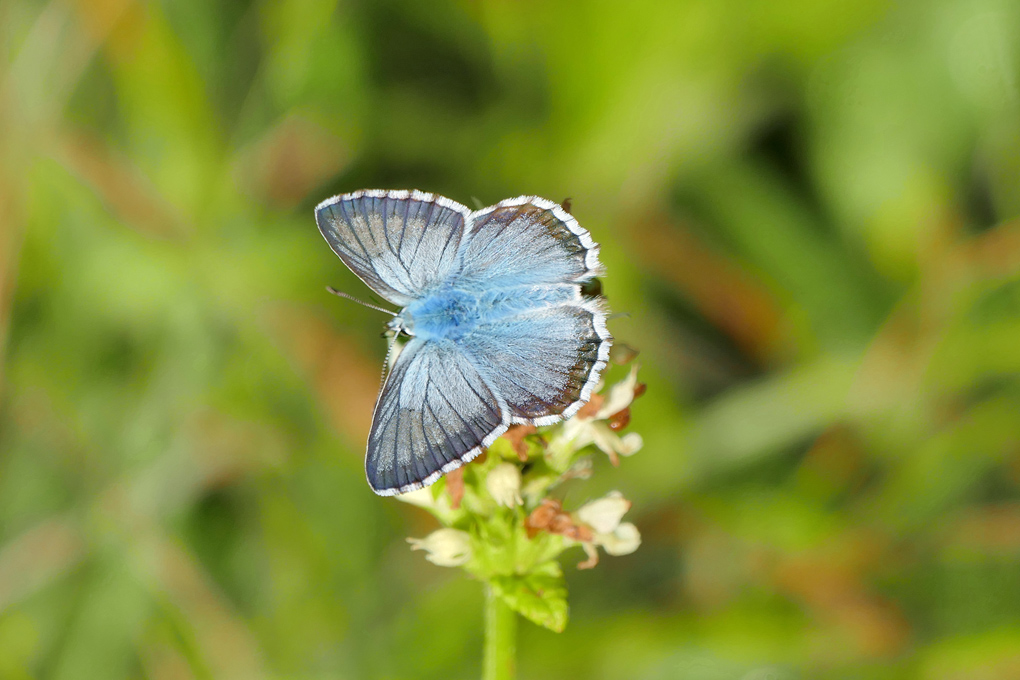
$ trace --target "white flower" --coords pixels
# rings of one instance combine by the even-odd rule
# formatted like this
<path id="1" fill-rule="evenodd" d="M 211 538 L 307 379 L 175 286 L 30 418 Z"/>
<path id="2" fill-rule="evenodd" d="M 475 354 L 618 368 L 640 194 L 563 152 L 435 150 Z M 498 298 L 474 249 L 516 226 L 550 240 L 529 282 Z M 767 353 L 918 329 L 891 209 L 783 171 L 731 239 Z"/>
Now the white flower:
<path id="1" fill-rule="evenodd" d="M 591 540 L 582 543 L 588 558 L 578 568 L 592 568 L 598 563 L 598 555 L 595 546 L 601 546 L 607 554 L 614 556 L 627 555 L 637 550 L 641 542 L 640 534 L 635 524 L 621 522 L 624 515 L 631 507 L 631 503 L 619 491 L 613 491 L 606 496 L 582 506 L 576 513 L 579 520 L 591 527 L 593 534 Z"/>
<path id="2" fill-rule="evenodd" d="M 637 365 L 631 367 L 627 377 L 609 389 L 604 401 L 593 415 L 582 415 L 584 410 L 565 422 L 550 442 L 549 447 L 554 455 L 565 456 L 588 445 L 593 444 L 608 455 L 614 465 L 619 464 L 619 456 L 631 456 L 642 448 L 644 442 L 638 433 L 629 433 L 621 437 L 610 426 L 608 419 L 629 407 L 634 398 L 637 387 Z"/>
<path id="3" fill-rule="evenodd" d="M 631 456 L 642 448 L 643 441 L 639 433 L 631 432 L 622 437 L 616 434 L 605 421 L 576 416 L 565 422 L 560 430 L 553 438 L 549 446 L 550 450 L 564 454 L 579 450 L 589 444 L 593 444 L 609 456 L 614 465 L 619 463 L 619 456 Z"/>
<path id="4" fill-rule="evenodd" d="M 522 504 L 521 489 L 521 476 L 520 471 L 516 465 L 509 463 L 501 463 L 489 472 L 485 482 L 488 492 L 498 504 L 511 508 Z"/>
<path id="5" fill-rule="evenodd" d="M 613 491 L 603 498 L 588 503 L 580 508 L 577 512 L 578 518 L 590 526 L 596 533 L 610 533 L 619 525 L 623 515 L 631 508 L 631 502 L 624 498 L 620 491 Z"/>
<path id="6" fill-rule="evenodd" d="M 625 379 L 613 385 L 602 405 L 596 413 L 593 419 L 606 419 L 630 406 L 633 400 L 637 383 L 637 373 L 638 367 L 635 363 Z"/>
<path id="7" fill-rule="evenodd" d="M 611 533 L 601 534 L 596 534 L 595 542 L 603 548 L 608 555 L 619 556 L 630 554 L 637 550 L 641 543 L 641 537 L 637 527 L 633 524 L 628 522 L 619 524 Z"/>
<path id="8" fill-rule="evenodd" d="M 595 444 L 598 448 L 607 454 L 616 463 L 613 454 L 626 457 L 632 455 L 641 449 L 644 444 L 640 434 L 633 432 L 627 434 L 622 437 L 618 435 L 604 422 L 591 421 L 587 425 L 587 433 L 590 438 L 590 442 Z"/>
<path id="9" fill-rule="evenodd" d="M 407 540 L 411 545 L 412 550 L 425 550 L 427 560 L 439 566 L 452 567 L 462 566 L 470 560 L 472 555 L 470 544 L 470 537 L 466 532 L 450 528 L 444 528 L 435 531 L 423 539 L 408 538 Z"/>

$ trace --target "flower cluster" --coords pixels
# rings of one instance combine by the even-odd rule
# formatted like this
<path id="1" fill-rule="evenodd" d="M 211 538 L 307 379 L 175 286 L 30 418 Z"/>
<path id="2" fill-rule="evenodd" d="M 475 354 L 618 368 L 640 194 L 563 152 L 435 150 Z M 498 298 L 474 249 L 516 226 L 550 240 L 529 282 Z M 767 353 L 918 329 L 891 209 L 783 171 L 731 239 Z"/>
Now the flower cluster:
<path id="1" fill-rule="evenodd" d="M 609 556 L 632 554 L 642 542 L 636 525 L 622 520 L 632 504 L 617 490 L 570 511 L 554 496 L 561 485 L 571 479 L 588 479 L 595 466 L 589 454 L 596 449 L 605 453 L 614 466 L 640 449 L 643 443 L 638 433 L 618 434 L 629 424 L 631 402 L 645 391 L 638 379 L 635 365 L 623 380 L 593 395 L 590 401 L 570 419 L 549 427 L 514 426 L 473 463 L 451 473 L 431 487 L 400 496 L 401 500 L 427 509 L 444 526 L 422 539 L 408 538 L 413 550 L 422 550 L 429 561 L 440 566 L 464 568 L 469 574 L 488 583 L 511 608 L 538 624 L 560 632 L 568 619 L 563 573 L 556 557 L 574 546 L 582 548 L 587 558 L 577 565 L 584 570 L 598 565 L 600 547 Z"/>

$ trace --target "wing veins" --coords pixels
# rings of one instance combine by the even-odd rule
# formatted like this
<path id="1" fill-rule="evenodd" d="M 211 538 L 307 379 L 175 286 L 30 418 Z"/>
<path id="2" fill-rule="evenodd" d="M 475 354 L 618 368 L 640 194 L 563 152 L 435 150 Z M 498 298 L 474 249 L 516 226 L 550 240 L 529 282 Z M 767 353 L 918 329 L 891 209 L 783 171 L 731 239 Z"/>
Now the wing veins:
<path id="1" fill-rule="evenodd" d="M 335 233 L 339 245 L 344 251 L 347 256 L 361 264 L 364 269 L 370 269 L 371 265 L 368 259 L 368 254 L 364 247 L 358 242 L 362 249 L 360 254 L 356 254 L 354 249 L 348 245 L 349 240 L 345 242 L 343 236 L 339 233 L 341 225 L 351 233 L 354 241 L 358 241 L 357 236 L 353 229 L 350 225 L 342 206 L 338 212 L 337 208 L 337 204 L 327 206 L 334 221 L 329 223 Z"/>
<path id="2" fill-rule="evenodd" d="M 446 242 L 443 247 L 440 253 L 439 259 L 440 263 L 443 259 L 443 258 L 453 239 L 455 233 L 455 229 L 450 229 Z M 462 237 L 465 227 L 466 229 L 466 223 L 462 215 L 461 218 L 464 223 L 461 229 Z"/>
<path id="3" fill-rule="evenodd" d="M 348 227 L 367 259 L 365 261 L 368 266 L 373 272 L 378 280 L 388 287 L 392 288 L 383 280 L 371 259 L 371 255 L 365 246 L 353 225 L 355 223 L 350 218 L 347 210 L 346 201 L 340 201 L 341 210 Z"/>
<path id="4" fill-rule="evenodd" d="M 506 378 L 507 381 L 519 388 L 523 392 L 534 398 L 552 412 L 556 407 L 556 405 L 540 397 L 531 390 L 518 382 L 510 378 Z M 547 385 L 546 386 L 556 389 L 556 385 Z"/>
<path id="5" fill-rule="evenodd" d="M 410 205 L 411 201 L 407 200 L 409 201 L 404 201 L 404 208 L 403 221 L 401 227 L 400 244 L 404 244 L 403 243 L 406 233 L 407 224 L 409 220 Z"/>
<path id="6" fill-rule="evenodd" d="M 428 437 L 425 422 L 425 412 L 427 407 L 431 411 L 429 404 L 429 389 L 432 384 L 431 378 L 427 377 L 425 392 L 425 400 L 421 411 L 420 420 L 422 432 L 422 437 L 428 454 L 436 465 L 435 472 L 442 468 L 442 463 L 437 457 L 433 449 L 432 444 Z M 439 423 L 438 418 L 436 420 L 437 426 Z M 426 471 L 426 477 L 430 474 Z"/>
<path id="7" fill-rule="evenodd" d="M 387 215 L 388 211 L 386 201 L 390 201 L 389 197 L 381 200 L 382 206 L 381 212 L 383 228 L 383 236 L 389 250 L 394 257 L 402 266 L 410 279 L 410 274 L 405 263 L 401 259 L 399 255 L 394 249 L 393 244 L 389 236 L 388 225 L 388 219 Z"/>
<path id="8" fill-rule="evenodd" d="M 423 225 L 419 239 L 411 256 L 411 260 L 415 259 L 422 243 L 426 235 L 427 228 L 431 221 L 435 209 L 436 203 L 434 202 L 430 202 L 428 212 L 423 222 Z"/>
<path id="9" fill-rule="evenodd" d="M 447 404 L 451 411 L 453 411 L 465 426 L 466 430 L 470 433 L 473 438 L 478 440 L 477 444 L 470 446 L 462 453 L 458 457 L 458 458 L 475 446 L 480 445 L 486 435 L 479 437 L 474 430 L 472 426 L 460 413 L 453 405 L 442 391 L 437 392 Z M 458 434 L 458 439 L 459 437 L 464 444 L 464 440 Z"/>
<path id="10" fill-rule="evenodd" d="M 497 415 L 497 411 L 494 410 L 491 406 L 477 391 L 468 379 L 464 375 L 462 371 L 458 365 L 457 369 L 460 374 L 462 378 L 472 392 L 478 399 L 488 410 L 492 415 Z M 481 372 L 473 365 L 477 374 L 482 377 Z M 468 356 L 462 352 L 462 355 Z M 491 388 L 490 391 L 491 394 Z"/>
<path id="11" fill-rule="evenodd" d="M 430 402 L 426 401 L 426 406 L 428 409 L 447 442 L 450 452 L 455 456 L 460 457 L 457 453 L 457 449 L 445 427 L 433 408 Z M 440 468 L 441 469 L 445 463 L 441 463 Z M 465 444 L 461 438 L 461 445 Z M 470 450 L 470 446 L 465 451 Z"/>
<path id="12" fill-rule="evenodd" d="M 383 215 L 384 233 L 382 237 L 386 242 L 386 246 L 394 256 L 399 264 L 405 269 L 405 273 L 408 275 L 407 284 L 403 284 L 406 290 L 413 290 L 413 283 L 410 278 L 410 275 L 400 258 L 393 250 L 391 245 L 385 235 L 385 211 L 383 210 Z M 372 238 L 373 244 L 381 253 L 382 249 L 379 245 L 371 226 L 368 209 L 366 203 L 363 198 L 361 202 L 362 213 L 364 217 L 368 232 Z M 372 198 L 371 200 L 382 203 L 382 199 Z M 375 209 L 374 203 L 372 208 Z"/>

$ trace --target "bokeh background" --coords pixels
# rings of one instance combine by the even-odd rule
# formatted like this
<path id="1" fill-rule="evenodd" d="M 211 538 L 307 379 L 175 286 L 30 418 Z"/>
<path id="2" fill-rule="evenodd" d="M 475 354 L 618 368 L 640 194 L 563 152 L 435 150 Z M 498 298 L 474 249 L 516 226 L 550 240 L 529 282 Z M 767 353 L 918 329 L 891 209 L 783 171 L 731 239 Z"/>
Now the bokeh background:
<path id="1" fill-rule="evenodd" d="M 594 477 L 566 500 L 576 504 L 615 488 L 629 496 L 645 542 L 638 552 L 581 573 L 567 559 L 572 621 L 560 636 L 523 623 L 519 651 L 522 678 L 750 680 L 835 679 L 1016 680 L 1020 671 L 1020 5 L 1010 0 L 798 1 L 282 0 L 2 0 L 0 18 L 0 678 L 88 678 L 472 678 L 480 672 L 481 586 L 427 562 L 403 541 L 434 528 L 423 511 L 371 494 L 363 478 L 363 449 L 383 357 L 382 315 L 327 295 L 326 284 L 367 296 L 316 232 L 311 208 L 328 195 L 360 188 L 421 188 L 474 206 L 521 194 L 573 199 L 573 213 L 603 245 L 614 335 L 638 349 L 648 392 L 634 407 L 631 428 L 645 436 L 645 449 L 615 469 L 600 457 Z"/>

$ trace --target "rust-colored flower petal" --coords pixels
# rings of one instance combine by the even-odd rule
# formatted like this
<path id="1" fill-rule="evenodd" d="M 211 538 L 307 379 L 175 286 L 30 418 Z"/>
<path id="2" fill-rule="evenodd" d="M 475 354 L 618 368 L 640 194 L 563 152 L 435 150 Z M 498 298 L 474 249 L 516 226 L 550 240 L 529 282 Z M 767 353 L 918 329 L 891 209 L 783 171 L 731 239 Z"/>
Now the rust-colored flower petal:
<path id="1" fill-rule="evenodd" d="M 575 415 L 575 417 L 583 419 L 593 417 L 600 409 L 605 398 L 600 394 L 592 394 L 588 403 L 581 407 Z"/>
<path id="2" fill-rule="evenodd" d="M 623 429 L 629 424 L 631 417 L 631 412 L 629 406 L 609 417 L 608 422 L 608 426 L 614 431 L 618 431 Z"/>
<path id="3" fill-rule="evenodd" d="M 531 512 L 525 521 L 525 525 L 529 538 L 534 537 L 539 531 L 547 529 L 550 525 L 555 517 L 561 513 L 561 504 L 556 499 L 544 499 L 540 505 Z"/>
<path id="4" fill-rule="evenodd" d="M 502 436 L 510 442 L 513 447 L 516 454 L 521 462 L 527 462 L 528 458 L 528 447 L 526 442 L 524 441 L 526 436 L 537 433 L 537 428 L 533 425 L 512 425 Z"/>
<path id="5" fill-rule="evenodd" d="M 561 512 L 552 518 L 547 528 L 550 533 L 565 535 L 568 533 L 573 525 L 573 523 L 569 515 Z"/>
<path id="6" fill-rule="evenodd" d="M 447 474 L 446 481 L 446 488 L 451 500 L 451 508 L 458 509 L 463 498 L 465 489 L 464 484 L 464 468 L 458 468 Z"/>

